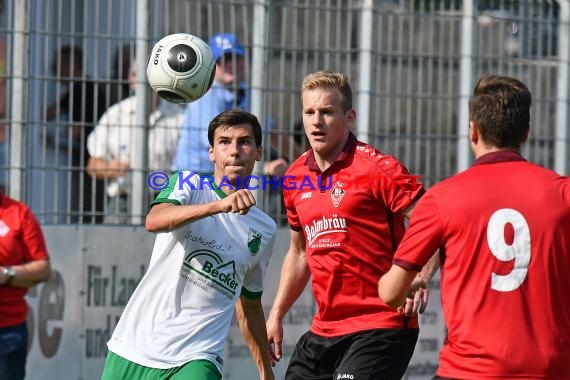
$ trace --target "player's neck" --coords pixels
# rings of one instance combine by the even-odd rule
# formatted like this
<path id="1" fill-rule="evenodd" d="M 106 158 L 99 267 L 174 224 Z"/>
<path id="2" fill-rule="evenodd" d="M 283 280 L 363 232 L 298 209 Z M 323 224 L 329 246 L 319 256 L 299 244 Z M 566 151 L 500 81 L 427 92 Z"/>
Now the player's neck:
<path id="1" fill-rule="evenodd" d="M 348 134 L 345 139 L 340 143 L 331 151 L 324 153 L 323 152 L 319 153 L 317 150 L 313 149 L 314 158 L 317 165 L 322 172 L 328 169 L 336 160 L 340 154 L 343 150 L 346 144 L 348 139 Z"/>
<path id="2" fill-rule="evenodd" d="M 500 148 L 493 146 L 474 146 L 473 149 L 475 157 L 476 160 L 480 157 L 489 153 L 504 151 L 518 151 L 517 149 L 507 148 Z"/>

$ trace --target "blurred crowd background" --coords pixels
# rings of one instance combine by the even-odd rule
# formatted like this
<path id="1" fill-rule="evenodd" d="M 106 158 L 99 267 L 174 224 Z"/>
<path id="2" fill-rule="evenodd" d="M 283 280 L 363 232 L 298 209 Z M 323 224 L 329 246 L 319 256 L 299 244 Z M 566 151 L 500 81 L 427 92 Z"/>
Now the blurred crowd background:
<path id="1" fill-rule="evenodd" d="M 398 158 L 429 186 L 468 167 L 472 159 L 467 140 L 468 122 L 467 103 L 476 78 L 484 72 L 516 76 L 528 85 L 533 95 L 531 136 L 522 153 L 530 160 L 567 175 L 569 168 L 570 6 L 567 1 L 496 0 L 150 0 L 4 0 L 0 2 L 0 184 L 4 192 L 27 203 L 42 224 L 89 224 L 114 223 L 141 225 L 154 192 L 147 184 L 148 175 L 155 170 L 170 172 L 173 168 L 167 158 L 153 167 L 149 163 L 147 138 L 174 156 L 177 144 L 151 135 L 148 117 L 162 105 L 145 81 L 145 70 L 151 46 L 164 35 L 180 32 L 193 34 L 207 41 L 215 32 L 231 33 L 238 37 L 245 50 L 245 80 L 251 88 L 251 110 L 264 122 L 266 159 L 283 156 L 290 162 L 295 159 L 294 145 L 305 147 L 304 133 L 299 121 L 301 115 L 299 89 L 303 76 L 322 68 L 350 73 L 357 113 L 356 132 L 359 138 Z M 105 111 L 128 96 L 135 96 L 138 105 L 132 129 L 139 148 L 134 150 L 124 185 L 130 194 L 127 220 L 103 218 L 124 211 L 108 202 L 111 178 L 92 176 L 87 167 L 89 159 L 88 138 Z M 258 201 L 282 226 L 285 221 L 279 193 L 259 191 Z M 166 112 L 183 112 L 184 107 Z"/>

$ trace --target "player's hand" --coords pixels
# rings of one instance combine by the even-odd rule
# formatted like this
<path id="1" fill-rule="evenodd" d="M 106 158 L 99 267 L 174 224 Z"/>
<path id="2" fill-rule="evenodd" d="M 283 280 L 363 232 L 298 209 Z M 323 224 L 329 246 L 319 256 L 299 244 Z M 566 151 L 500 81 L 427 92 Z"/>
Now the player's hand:
<path id="1" fill-rule="evenodd" d="M 272 366 L 275 366 L 277 362 L 279 362 L 282 357 L 282 347 L 283 329 L 282 320 L 272 317 L 271 313 L 266 323 L 269 346 L 271 363 Z"/>
<path id="2" fill-rule="evenodd" d="M 220 201 L 222 204 L 222 211 L 225 212 L 239 213 L 241 215 L 246 215 L 250 208 L 256 204 L 256 201 L 253 195 L 249 189 L 240 189 L 229 195 L 221 200 Z"/>
<path id="3" fill-rule="evenodd" d="M 404 305 L 400 306 L 397 310 L 406 315 L 417 314 L 417 313 L 422 314 L 426 309 L 429 297 L 429 291 L 426 283 L 419 273 L 414 279 L 411 285 L 406 298 Z"/>

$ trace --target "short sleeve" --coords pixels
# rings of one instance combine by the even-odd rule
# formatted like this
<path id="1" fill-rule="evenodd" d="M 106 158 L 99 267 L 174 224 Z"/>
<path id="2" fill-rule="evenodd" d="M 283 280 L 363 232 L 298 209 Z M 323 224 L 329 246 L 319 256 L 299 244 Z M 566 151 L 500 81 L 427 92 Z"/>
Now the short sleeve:
<path id="1" fill-rule="evenodd" d="M 282 180 L 284 185 L 283 194 L 284 203 L 287 217 L 288 223 L 291 229 L 297 231 L 301 231 L 302 227 L 295 207 L 293 198 L 294 194 L 294 189 L 290 190 L 284 189 L 289 186 L 287 183 L 288 179 L 286 178 L 291 178 L 286 173 Z"/>
<path id="2" fill-rule="evenodd" d="M 407 168 L 393 156 L 385 155 L 376 159 L 376 166 L 374 170 L 377 173 L 371 173 L 371 183 L 372 189 L 377 198 L 382 199 L 388 208 L 394 213 L 402 213 L 407 209 L 425 193 L 425 189 L 421 181 L 421 177 L 410 174 Z"/>
<path id="3" fill-rule="evenodd" d="M 255 264 L 245 273 L 241 295 L 250 298 L 261 298 L 263 290 L 263 281 L 268 264 L 273 251 L 275 239 L 275 234 L 273 234 L 270 241 L 267 245 L 264 251 L 259 254 L 259 258 Z"/>
<path id="4" fill-rule="evenodd" d="M 151 205 L 162 203 L 170 203 L 180 205 L 186 205 L 193 204 L 193 195 L 197 190 L 206 188 L 206 186 L 211 186 L 210 182 L 207 182 L 196 173 L 189 171 L 181 171 L 173 173 L 168 179 L 168 184 L 158 195 Z"/>
<path id="5" fill-rule="evenodd" d="M 25 262 L 41 260 L 48 260 L 49 257 L 42 230 L 37 220 L 30 210 L 26 206 L 23 211 L 21 224 L 23 229 L 22 242 L 25 248 L 24 251 Z"/>
<path id="6" fill-rule="evenodd" d="M 563 199 L 565 199 L 569 207 L 570 207 L 570 177 L 566 177 L 560 176 L 558 179 L 559 184 L 560 182 L 560 187 L 563 195 Z"/>
<path id="7" fill-rule="evenodd" d="M 393 259 L 393 263 L 404 268 L 419 271 L 443 244 L 443 224 L 440 211 L 436 199 L 428 192 L 420 200 L 414 210 L 411 217 L 409 227 L 398 247 Z"/>

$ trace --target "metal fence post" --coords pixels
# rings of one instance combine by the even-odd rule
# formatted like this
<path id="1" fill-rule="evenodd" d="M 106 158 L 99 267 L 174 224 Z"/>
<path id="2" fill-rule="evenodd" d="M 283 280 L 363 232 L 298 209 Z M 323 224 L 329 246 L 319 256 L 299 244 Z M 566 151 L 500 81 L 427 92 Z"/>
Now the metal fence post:
<path id="1" fill-rule="evenodd" d="M 268 63 L 267 54 L 268 28 L 269 8 L 270 0 L 260 0 L 255 3 L 254 8 L 251 65 L 251 112 L 258 117 L 262 125 L 267 126 L 266 96 L 263 89 L 267 88 L 267 67 Z M 269 156 L 271 147 L 269 134 L 264 132 L 264 159 L 256 165 L 254 174 L 260 179 L 263 175 L 263 163 Z M 264 205 L 264 194 L 262 182 L 258 179 L 257 183 L 251 183 L 251 186 L 259 185 L 259 188 L 252 191 L 258 205 Z"/>
<path id="2" fill-rule="evenodd" d="M 359 40 L 360 49 L 358 94 L 358 103 L 359 115 L 357 124 L 358 126 L 358 139 L 364 142 L 368 142 L 370 135 L 370 109 L 372 85 L 372 59 L 373 23 L 373 0 L 364 0 L 361 13 L 360 34 L 360 42 Z"/>
<path id="3" fill-rule="evenodd" d="M 145 156 L 148 144 L 148 89 L 146 83 L 146 65 L 148 53 L 149 25 L 149 0 L 139 0 L 136 4 L 136 15 L 137 19 L 136 26 L 136 85 L 135 90 L 136 102 L 135 121 L 136 119 L 135 138 L 135 143 L 133 149 L 133 159 L 131 163 L 132 174 L 131 193 L 130 199 L 132 212 L 131 215 L 131 223 L 137 225 L 142 223 L 143 219 L 143 208 L 147 197 L 145 197 L 146 191 L 145 173 L 147 160 Z"/>
<path id="4" fill-rule="evenodd" d="M 556 104 L 556 117 L 554 155 L 554 170 L 559 173 L 564 175 L 568 175 L 568 129 L 570 128 L 568 124 L 569 91 L 570 79 L 569 73 L 570 59 L 570 24 L 570 5 L 568 0 L 559 1 L 560 9 L 558 31 L 558 74 Z"/>
<path id="5" fill-rule="evenodd" d="M 463 11 L 461 33 L 460 83 L 459 112 L 459 117 L 457 129 L 457 172 L 467 169 L 469 165 L 470 150 L 468 138 L 469 112 L 468 103 L 474 82 L 474 64 L 475 54 L 473 41 L 474 37 L 477 32 L 474 26 L 474 4 L 472 0 L 465 0 L 463 3 Z"/>
<path id="6" fill-rule="evenodd" d="M 26 154 L 24 139 L 26 135 L 25 114 L 26 109 L 25 82 L 25 68 L 26 66 L 25 61 L 28 25 L 27 11 L 28 7 L 28 0 L 13 1 L 13 31 L 12 77 L 11 92 L 11 106 L 10 141 L 10 155 L 11 165 L 9 179 L 9 196 L 19 200 L 23 199 L 23 171 L 25 167 L 24 158 Z"/>

